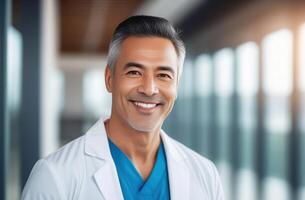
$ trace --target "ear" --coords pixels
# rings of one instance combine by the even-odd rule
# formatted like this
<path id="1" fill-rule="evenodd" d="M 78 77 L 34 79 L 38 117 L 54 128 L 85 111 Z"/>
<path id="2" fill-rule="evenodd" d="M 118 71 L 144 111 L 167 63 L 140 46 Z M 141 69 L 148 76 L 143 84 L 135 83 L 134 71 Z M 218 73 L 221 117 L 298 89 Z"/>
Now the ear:
<path id="1" fill-rule="evenodd" d="M 112 86 L 113 88 L 112 84 L 112 81 L 113 77 L 112 77 L 113 75 L 110 69 L 110 67 L 111 66 L 107 65 L 105 71 L 105 82 L 106 88 L 109 93 L 112 93 Z"/>

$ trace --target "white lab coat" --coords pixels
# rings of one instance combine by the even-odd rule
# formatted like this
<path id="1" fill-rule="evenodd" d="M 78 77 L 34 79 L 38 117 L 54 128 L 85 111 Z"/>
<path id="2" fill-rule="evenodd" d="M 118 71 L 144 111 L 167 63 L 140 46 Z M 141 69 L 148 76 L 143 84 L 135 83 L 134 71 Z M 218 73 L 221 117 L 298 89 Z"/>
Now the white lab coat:
<path id="1" fill-rule="evenodd" d="M 122 200 L 123 198 L 117 173 L 114 162 L 111 156 L 104 124 L 105 119 L 101 119 L 84 135 L 64 146 L 56 152 L 43 159 L 40 159 L 34 166 L 23 191 L 22 196 L 22 200 Z M 213 163 L 168 136 L 162 131 L 161 136 L 165 149 L 168 168 L 170 191 L 171 200 L 197 200 L 201 199 L 208 200 L 223 200 L 224 196 L 218 173 Z"/>

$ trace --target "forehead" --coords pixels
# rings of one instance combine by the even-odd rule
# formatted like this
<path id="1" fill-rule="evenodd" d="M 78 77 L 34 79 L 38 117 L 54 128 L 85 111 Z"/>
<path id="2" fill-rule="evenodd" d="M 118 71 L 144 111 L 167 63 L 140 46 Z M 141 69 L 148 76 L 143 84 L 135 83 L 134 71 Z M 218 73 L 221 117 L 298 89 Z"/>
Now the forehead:
<path id="1" fill-rule="evenodd" d="M 124 62 L 138 62 L 141 64 L 145 65 L 168 66 L 173 67 L 176 71 L 178 64 L 178 56 L 176 52 L 175 48 L 171 41 L 168 39 L 157 37 L 127 37 L 122 43 L 120 54 L 118 57 L 118 64 L 124 64 Z"/>

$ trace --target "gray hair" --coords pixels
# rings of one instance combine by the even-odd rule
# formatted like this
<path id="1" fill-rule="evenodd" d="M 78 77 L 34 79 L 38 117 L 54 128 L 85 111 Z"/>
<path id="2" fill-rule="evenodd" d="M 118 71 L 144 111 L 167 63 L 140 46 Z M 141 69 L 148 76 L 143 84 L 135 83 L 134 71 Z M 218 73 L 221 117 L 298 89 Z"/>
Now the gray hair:
<path id="1" fill-rule="evenodd" d="M 115 30 L 113 34 L 111 42 L 109 47 L 108 58 L 108 64 L 113 74 L 117 59 L 120 53 L 122 42 L 127 38 L 132 36 L 143 37 L 159 37 L 169 39 L 172 43 L 175 49 L 178 56 L 179 62 L 178 70 L 179 78 L 182 73 L 183 66 L 185 55 L 185 48 L 184 44 L 179 35 L 179 33 L 168 20 L 164 19 L 164 18 L 152 16 L 139 15 L 137 16 L 132 16 L 128 18 L 119 24 Z"/>

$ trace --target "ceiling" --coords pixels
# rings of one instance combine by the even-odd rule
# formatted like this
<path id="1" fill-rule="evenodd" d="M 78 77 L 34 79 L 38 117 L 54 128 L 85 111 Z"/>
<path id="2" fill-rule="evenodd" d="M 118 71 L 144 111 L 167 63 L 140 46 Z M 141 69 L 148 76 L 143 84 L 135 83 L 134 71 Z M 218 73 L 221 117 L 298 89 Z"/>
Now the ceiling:
<path id="1" fill-rule="evenodd" d="M 93 54 L 106 53 L 110 39 L 113 31 L 120 21 L 135 12 L 135 11 L 143 2 L 143 0 L 68 0 L 59 0 L 60 20 L 60 49 L 62 53 L 82 53 Z"/>
<path id="2" fill-rule="evenodd" d="M 175 0 L 174 2 L 169 0 L 55 0 L 58 2 L 59 12 L 58 16 L 59 22 L 59 36 L 60 40 L 59 45 L 61 54 L 70 54 L 77 55 L 81 54 L 92 55 L 103 55 L 107 54 L 108 46 L 115 27 L 124 19 L 131 15 L 138 14 L 142 14 L 160 16 L 166 18 L 182 31 L 182 38 L 185 40 L 192 37 L 195 31 L 203 28 L 207 28 L 210 24 L 216 23 L 217 19 L 225 18 L 225 15 L 245 3 L 243 0 Z M 21 0 L 13 0 L 13 23 L 15 27 L 20 28 L 20 5 Z M 255 1 L 249 0 L 245 2 Z"/>
<path id="3" fill-rule="evenodd" d="M 60 40 L 60 52 L 66 54 L 106 54 L 112 34 L 116 26 L 124 19 L 133 14 L 139 14 L 154 15 L 164 17 L 171 21 L 172 23 L 176 23 L 191 11 L 195 6 L 205 1 L 199 0 L 176 0 L 174 5 L 172 1 L 164 0 L 59 0 Z"/>
<path id="4" fill-rule="evenodd" d="M 175 0 L 175 2 L 168 0 L 59 0 L 60 42 L 60 52 L 64 54 L 70 54 L 103 55 L 107 54 L 108 46 L 113 32 L 116 26 L 124 19 L 131 15 L 138 14 L 153 15 L 166 18 L 182 31 L 182 38 L 186 39 L 192 36 L 194 30 L 198 30 L 203 27 L 207 27 L 218 19 L 222 18 L 230 12 L 245 3 L 243 0 Z M 254 1 L 249 0 L 247 2 Z"/>
<path id="5" fill-rule="evenodd" d="M 243 0 L 177 0 L 173 1 L 169 0 L 56 0 L 59 9 L 58 13 L 59 25 L 59 36 L 60 40 L 59 45 L 61 54 L 72 54 L 77 55 L 81 54 L 98 55 L 103 55 L 107 54 L 108 46 L 115 27 L 123 20 L 131 15 L 140 14 L 160 16 L 166 18 L 182 31 L 182 39 L 188 39 L 198 28 L 206 27 L 215 21 L 212 19 L 220 18 L 232 8 L 235 8 L 242 4 Z M 12 20 L 15 28 L 21 30 L 21 14 L 22 8 L 21 0 L 12 0 L 13 12 Z M 249 0 L 245 2 L 254 1 L 255 0 Z"/>

